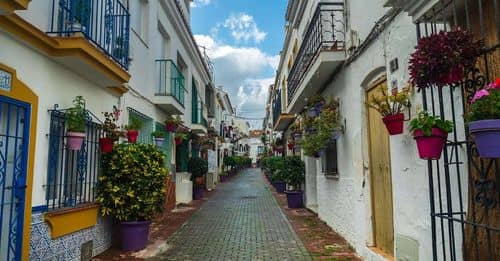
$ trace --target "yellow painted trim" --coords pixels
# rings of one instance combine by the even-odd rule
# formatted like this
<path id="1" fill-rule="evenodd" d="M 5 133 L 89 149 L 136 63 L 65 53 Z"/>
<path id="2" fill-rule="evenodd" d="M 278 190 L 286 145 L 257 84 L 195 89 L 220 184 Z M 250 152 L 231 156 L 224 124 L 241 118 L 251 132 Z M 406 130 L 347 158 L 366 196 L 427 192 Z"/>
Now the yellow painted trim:
<path id="1" fill-rule="evenodd" d="M 70 209 L 47 213 L 44 217 L 50 228 L 51 232 L 51 238 L 53 239 L 69 234 L 73 233 L 80 230 L 94 226 L 97 224 L 98 211 L 99 207 L 97 204 L 93 204 L 84 206 Z"/>
<path id="2" fill-rule="evenodd" d="M 64 56 L 75 56 L 80 58 L 85 62 L 103 73 L 110 79 L 117 82 L 118 85 L 128 82 L 131 76 L 128 72 L 82 36 L 66 37 L 52 37 L 48 35 L 20 17 L 16 14 L 9 14 L 11 15 L 0 16 L 0 28 L 1 28 L 48 55 L 57 57 Z M 126 88 L 115 88 L 115 91 L 123 93 L 129 90 Z"/>
<path id="3" fill-rule="evenodd" d="M 8 13 L 12 13 L 16 10 L 26 10 L 31 0 L 0 0 L 0 9 L 3 10 Z"/>
<path id="4" fill-rule="evenodd" d="M 30 127 L 30 135 L 28 156 L 27 173 L 26 183 L 27 187 L 26 189 L 24 215 L 23 233 L 22 256 L 22 260 L 28 260 L 29 254 L 29 247 L 31 227 L 32 203 L 32 193 L 34 170 L 35 147 L 37 134 L 37 123 L 38 101 L 38 96 L 27 86 L 17 78 L 16 71 L 12 68 L 0 63 L 0 69 L 4 70 L 12 74 L 12 87 L 10 92 L 0 90 L 0 95 L 6 96 L 11 98 L 31 104 Z"/>

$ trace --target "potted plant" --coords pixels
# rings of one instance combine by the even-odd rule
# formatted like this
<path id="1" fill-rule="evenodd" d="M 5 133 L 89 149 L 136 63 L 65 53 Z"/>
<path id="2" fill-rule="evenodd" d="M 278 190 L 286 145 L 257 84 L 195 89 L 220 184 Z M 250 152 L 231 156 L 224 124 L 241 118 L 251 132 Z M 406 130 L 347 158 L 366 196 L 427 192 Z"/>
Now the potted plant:
<path id="1" fill-rule="evenodd" d="M 469 133 L 471 134 L 477 147 L 480 157 L 487 158 L 500 158 L 500 77 L 496 81 L 488 85 L 487 88 L 477 91 L 471 101 L 467 118 L 468 118 Z"/>
<path id="2" fill-rule="evenodd" d="M 90 19 L 91 6 L 91 2 L 87 0 L 75 0 L 70 2 L 71 4 L 71 16 L 68 17 L 69 21 L 67 21 L 70 25 L 71 32 L 85 32 Z"/>
<path id="3" fill-rule="evenodd" d="M 139 130 L 140 130 L 142 126 L 142 122 L 139 118 L 135 117 L 129 117 L 129 124 L 125 126 L 126 131 L 127 129 L 127 134 L 128 142 L 131 143 L 136 143 L 138 135 L 139 135 Z"/>
<path id="4" fill-rule="evenodd" d="M 164 132 L 159 130 L 155 130 L 152 134 L 156 146 L 161 147 L 164 145 L 165 138 L 165 134 Z"/>
<path id="5" fill-rule="evenodd" d="M 178 127 L 182 125 L 183 123 L 183 122 L 180 116 L 169 116 L 165 122 L 165 125 L 167 132 L 176 132 Z"/>
<path id="6" fill-rule="evenodd" d="M 409 66 L 410 82 L 419 88 L 425 88 L 434 85 L 440 87 L 460 81 L 463 78 L 466 71 L 473 68 L 480 53 L 480 44 L 474 41 L 471 33 L 460 28 L 447 32 L 442 31 L 438 33 L 419 39 L 415 52 L 410 56 Z"/>
<path id="7" fill-rule="evenodd" d="M 320 95 L 314 95 L 307 99 L 307 103 L 306 110 L 308 114 L 309 117 L 313 118 L 317 116 L 320 112 L 325 102 L 325 99 Z"/>
<path id="8" fill-rule="evenodd" d="M 286 157 L 284 161 L 284 165 L 285 173 L 284 178 L 287 183 L 292 189 L 285 191 L 287 198 L 288 208 L 299 208 L 303 207 L 303 192 L 301 188 L 302 185 L 305 181 L 305 166 L 303 162 L 300 157 L 294 156 Z"/>
<path id="9" fill-rule="evenodd" d="M 207 174 L 208 170 L 208 161 L 198 157 L 191 157 L 188 164 L 188 169 L 191 174 L 191 181 L 193 181 L 193 199 L 197 200 L 203 198 L 203 194 L 205 182 L 205 175 Z"/>
<path id="10" fill-rule="evenodd" d="M 122 249 L 129 251 L 143 249 L 146 245 L 148 240 L 149 226 L 154 215 L 162 211 L 165 201 L 167 170 L 164 166 L 165 157 L 158 147 L 150 144 L 130 143 L 124 143 L 116 146 L 112 153 L 102 154 L 101 165 L 101 171 L 96 189 L 96 202 L 100 204 L 100 211 L 103 216 L 112 216 L 119 223 L 119 227 Z"/>
<path id="11" fill-rule="evenodd" d="M 284 164 L 285 164 L 283 157 L 278 157 L 277 156 L 269 158 L 269 161 L 267 165 L 270 175 L 270 179 L 272 184 L 275 188 L 278 193 L 282 193 L 285 191 L 286 187 L 286 183 L 284 177 L 285 173 L 284 168 L 285 168 Z"/>
<path id="12" fill-rule="evenodd" d="M 104 134 L 104 137 L 99 138 L 99 143 L 100 149 L 102 153 L 108 153 L 112 151 L 115 142 L 119 140 L 119 138 L 122 134 L 122 132 L 118 126 L 118 123 L 121 111 L 115 106 L 113 106 L 113 112 L 103 112 L 105 120 L 102 126 Z"/>
<path id="13" fill-rule="evenodd" d="M 324 107 L 319 116 L 313 119 L 311 125 L 316 131 L 313 133 L 308 132 L 305 136 L 300 142 L 301 147 L 304 151 L 304 154 L 308 156 L 312 156 L 317 158 L 320 157 L 320 153 L 332 139 L 337 139 L 342 131 L 343 127 L 340 121 L 339 104 L 338 100 L 334 99 L 330 99 L 332 100 Z"/>
<path id="14" fill-rule="evenodd" d="M 87 112 L 85 108 L 85 101 L 82 96 L 76 96 L 73 102 L 73 106 L 67 110 L 65 118 L 68 125 L 66 134 L 67 140 L 67 145 L 68 149 L 77 151 L 81 149 L 83 142 L 85 138 L 85 131 L 87 115 Z"/>
<path id="15" fill-rule="evenodd" d="M 410 128 L 417 143 L 418 152 L 421 159 L 431 160 L 440 158 L 449 132 L 452 132 L 454 126 L 452 122 L 447 120 L 443 120 L 437 116 L 431 116 L 427 111 L 422 111 L 410 123 Z"/>
<path id="16" fill-rule="evenodd" d="M 405 88 L 401 91 L 398 91 L 396 87 L 389 96 L 384 88 L 379 95 L 372 95 L 369 100 L 369 106 L 373 108 L 378 111 L 381 115 L 384 123 L 390 135 L 395 135 L 403 133 L 404 117 L 404 109 L 410 106 L 409 96 L 410 92 L 410 88 Z"/>
<path id="17" fill-rule="evenodd" d="M 177 146 L 182 144 L 184 141 L 188 139 L 187 133 L 177 132 L 175 135 L 175 143 Z"/>

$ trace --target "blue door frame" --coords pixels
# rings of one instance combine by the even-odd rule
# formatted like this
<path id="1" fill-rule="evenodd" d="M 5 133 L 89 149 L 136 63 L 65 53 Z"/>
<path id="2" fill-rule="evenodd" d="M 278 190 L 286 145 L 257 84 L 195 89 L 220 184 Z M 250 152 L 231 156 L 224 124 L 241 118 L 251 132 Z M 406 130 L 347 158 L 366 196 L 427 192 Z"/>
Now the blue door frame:
<path id="1" fill-rule="evenodd" d="M 30 104 L 26 103 L 3 96 L 0 96 L 0 260 L 12 260 L 16 261 L 21 260 L 22 252 L 25 199 L 28 154 L 30 119 L 30 112 L 31 108 Z"/>

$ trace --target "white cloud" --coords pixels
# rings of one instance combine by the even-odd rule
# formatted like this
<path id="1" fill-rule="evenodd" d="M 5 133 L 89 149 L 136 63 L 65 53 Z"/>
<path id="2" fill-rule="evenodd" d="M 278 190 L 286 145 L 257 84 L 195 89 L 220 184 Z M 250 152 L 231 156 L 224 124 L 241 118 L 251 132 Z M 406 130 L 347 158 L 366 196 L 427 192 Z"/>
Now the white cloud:
<path id="1" fill-rule="evenodd" d="M 212 33 L 216 33 L 221 26 L 225 28 L 230 30 L 231 36 L 238 42 L 242 41 L 247 42 L 252 40 L 256 43 L 259 43 L 264 40 L 267 34 L 259 29 L 253 17 L 245 13 L 240 13 L 236 15 L 232 13 L 223 23 L 219 24 L 214 28 L 212 29 Z"/>
<path id="2" fill-rule="evenodd" d="M 215 69 L 215 80 L 217 85 L 222 85 L 230 95 L 233 105 L 236 105 L 238 110 L 243 116 L 252 117 L 262 117 L 264 114 L 265 103 L 267 98 L 267 92 L 270 84 L 274 83 L 274 78 L 270 77 L 262 77 L 267 73 L 268 76 L 270 69 L 275 70 L 279 61 L 279 55 L 270 55 L 255 47 L 237 47 L 225 44 L 219 43 L 210 36 L 204 35 L 194 35 L 198 44 L 207 48 L 207 53 L 214 63 Z"/>
<path id="3" fill-rule="evenodd" d="M 191 5 L 192 9 L 193 8 L 204 6 L 210 4 L 211 0 L 193 0 L 190 5 Z"/>

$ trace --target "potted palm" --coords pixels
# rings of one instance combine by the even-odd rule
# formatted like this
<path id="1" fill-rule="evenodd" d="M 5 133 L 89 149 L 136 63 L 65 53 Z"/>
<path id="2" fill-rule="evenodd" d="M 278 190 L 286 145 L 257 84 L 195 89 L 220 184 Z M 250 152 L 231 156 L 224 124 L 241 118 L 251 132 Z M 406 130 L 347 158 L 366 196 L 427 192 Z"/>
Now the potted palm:
<path id="1" fill-rule="evenodd" d="M 452 122 L 447 120 L 443 120 L 437 116 L 431 116 L 427 111 L 422 111 L 410 123 L 410 128 L 417 143 L 418 152 L 421 159 L 431 160 L 440 158 L 449 132 L 452 132 L 454 126 Z"/>
<path id="2" fill-rule="evenodd" d="M 103 112 L 105 119 L 102 127 L 104 132 L 104 137 L 101 137 L 99 140 L 100 149 L 102 153 L 108 153 L 112 151 L 115 142 L 119 140 L 119 138 L 122 134 L 122 132 L 118 126 L 118 122 L 120 115 L 121 111 L 115 106 L 113 106 L 113 112 Z"/>
<path id="3" fill-rule="evenodd" d="M 302 185 L 305 181 L 305 167 L 304 163 L 301 158 L 296 156 L 286 157 L 284 161 L 285 174 L 284 177 L 285 180 L 291 189 L 286 191 L 288 207 L 291 208 L 299 208 L 303 207 L 303 192 L 301 188 Z"/>
<path id="4" fill-rule="evenodd" d="M 118 222 L 122 249 L 129 251 L 143 249 L 148 242 L 149 226 L 154 216 L 162 211 L 165 201 L 167 170 L 164 166 L 165 156 L 154 144 L 124 143 L 116 146 L 112 152 L 101 156 L 101 171 L 96 189 L 96 202 L 100 204 L 100 211 L 103 216 L 112 216 Z"/>
<path id="5" fill-rule="evenodd" d="M 489 84 L 487 88 L 477 91 L 471 101 L 468 114 L 468 120 L 469 132 L 472 136 L 476 145 L 480 156 L 484 158 L 500 158 L 500 78 L 493 83 Z"/>
<path id="6" fill-rule="evenodd" d="M 77 151 L 81 149 L 83 142 L 85 138 L 85 131 L 87 115 L 87 112 L 85 108 L 85 101 L 82 96 L 76 96 L 73 102 L 73 107 L 69 108 L 66 113 L 67 131 L 66 135 L 67 141 L 67 145 L 68 149 Z"/>
<path id="7" fill-rule="evenodd" d="M 152 134 L 154 141 L 156 146 L 161 147 L 165 144 L 164 143 L 166 135 L 163 131 L 157 130 L 155 130 Z"/>
<path id="8" fill-rule="evenodd" d="M 125 126 L 125 128 L 127 131 L 126 135 L 127 133 L 128 142 L 131 143 L 136 143 L 138 135 L 139 135 L 139 130 L 140 130 L 142 126 L 142 122 L 139 118 L 135 117 L 130 117 L 129 120 L 129 124 Z"/>
<path id="9" fill-rule="evenodd" d="M 384 88 L 379 95 L 371 95 L 369 102 L 369 106 L 373 108 L 378 111 L 381 115 L 384 123 L 390 135 L 395 135 L 403 133 L 404 117 L 404 109 L 410 106 L 409 96 L 410 92 L 410 88 L 405 88 L 400 92 L 396 87 L 389 96 Z"/>
<path id="10" fill-rule="evenodd" d="M 198 157 L 191 157 L 188 164 L 188 169 L 191 174 L 191 181 L 193 181 L 193 199 L 197 200 L 203 198 L 203 194 L 205 182 L 205 175 L 207 174 L 208 170 L 208 161 Z"/>

